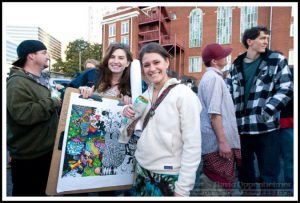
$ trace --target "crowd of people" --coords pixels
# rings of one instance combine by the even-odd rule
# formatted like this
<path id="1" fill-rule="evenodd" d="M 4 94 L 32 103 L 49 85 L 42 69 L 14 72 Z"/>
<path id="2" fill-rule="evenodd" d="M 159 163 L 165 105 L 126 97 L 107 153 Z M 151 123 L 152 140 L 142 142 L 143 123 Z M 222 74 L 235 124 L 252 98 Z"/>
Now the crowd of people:
<path id="1" fill-rule="evenodd" d="M 227 64 L 226 57 L 231 54 L 233 48 L 223 48 L 220 44 L 210 43 L 202 50 L 202 59 L 207 68 L 196 91 L 168 73 L 170 60 L 168 52 L 158 43 L 147 43 L 140 49 L 139 56 L 143 78 L 143 96 L 150 102 L 135 125 L 132 135 L 138 137 L 134 154 L 135 160 L 134 183 L 127 195 L 134 196 L 189 196 L 195 187 L 199 186 L 194 196 L 231 196 L 236 186 L 234 182 L 238 181 L 243 196 L 279 196 L 284 195 L 293 196 L 293 75 L 285 57 L 281 53 L 268 49 L 270 30 L 263 26 L 255 26 L 244 31 L 242 42 L 246 50 L 235 59 L 225 79 L 222 70 Z M 45 45 L 37 40 L 24 40 L 17 48 L 18 60 L 14 62 L 7 81 L 7 144 L 11 159 L 11 171 L 13 187 L 12 196 L 45 196 L 47 182 L 58 122 L 59 110 L 62 104 L 62 98 L 52 95 L 47 79 L 42 74 L 43 69 L 48 68 L 49 54 Z M 113 42 L 107 49 L 101 62 L 90 59 L 86 60 L 84 72 L 72 80 L 68 87 L 78 88 L 83 98 L 87 98 L 96 93 L 102 97 L 109 96 L 122 101 L 125 105 L 121 113 L 125 117 L 134 118 L 135 114 L 131 96 L 130 67 L 133 57 L 128 45 Z M 284 183 L 279 185 L 280 159 L 283 155 Z M 258 160 L 259 178 L 255 174 L 254 160 Z M 114 196 L 114 192 L 99 192 L 97 195 Z M 286 194 L 279 194 L 283 189 Z M 57 87 L 61 91 L 65 90 L 61 87 Z"/>

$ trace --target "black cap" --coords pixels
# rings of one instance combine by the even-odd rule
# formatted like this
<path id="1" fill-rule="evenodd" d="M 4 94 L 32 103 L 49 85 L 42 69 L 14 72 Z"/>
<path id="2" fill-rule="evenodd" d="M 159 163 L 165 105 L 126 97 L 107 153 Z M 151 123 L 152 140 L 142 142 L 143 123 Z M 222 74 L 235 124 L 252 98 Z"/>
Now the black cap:
<path id="1" fill-rule="evenodd" d="M 47 50 L 46 46 L 40 41 L 36 40 L 26 40 L 22 42 L 21 42 L 17 48 L 17 50 L 18 60 L 11 64 L 19 67 L 23 67 L 26 61 L 26 58 L 28 54 L 37 52 L 38 51 L 43 50 Z"/>

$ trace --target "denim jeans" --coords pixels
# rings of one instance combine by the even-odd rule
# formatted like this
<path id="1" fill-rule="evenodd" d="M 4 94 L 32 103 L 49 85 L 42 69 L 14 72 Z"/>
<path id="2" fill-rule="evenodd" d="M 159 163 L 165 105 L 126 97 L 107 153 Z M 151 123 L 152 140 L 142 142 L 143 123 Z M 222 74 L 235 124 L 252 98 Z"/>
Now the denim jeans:
<path id="1" fill-rule="evenodd" d="M 283 160 L 284 181 L 284 182 L 287 186 L 284 188 L 289 189 L 290 189 L 292 193 L 293 185 L 293 167 L 294 169 L 293 160 L 293 139 L 294 129 L 292 128 L 284 128 L 280 129 L 280 148 L 281 156 Z"/>
<path id="2" fill-rule="evenodd" d="M 279 129 L 271 132 L 257 135 L 246 135 L 244 134 L 240 136 L 241 140 L 242 165 L 239 169 L 239 178 L 244 195 L 249 196 L 257 195 L 256 184 L 256 180 L 254 164 L 255 156 L 256 154 L 257 159 L 260 178 L 262 182 L 260 186 L 261 190 L 261 195 L 266 196 L 272 196 L 277 195 L 276 189 L 277 189 L 278 178 L 280 170 L 280 160 L 279 158 L 280 154 Z"/>

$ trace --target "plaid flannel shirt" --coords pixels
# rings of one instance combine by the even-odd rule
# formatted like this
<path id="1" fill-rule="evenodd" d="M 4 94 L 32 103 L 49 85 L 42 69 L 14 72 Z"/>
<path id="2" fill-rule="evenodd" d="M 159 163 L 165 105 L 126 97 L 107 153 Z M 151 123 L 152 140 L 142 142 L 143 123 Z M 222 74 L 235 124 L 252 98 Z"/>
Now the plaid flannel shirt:
<path id="1" fill-rule="evenodd" d="M 270 132 L 279 129 L 279 112 L 288 102 L 292 98 L 293 92 L 293 88 L 292 75 L 287 62 L 283 55 L 280 54 L 267 49 L 265 53 L 261 54 L 262 60 L 255 74 L 253 84 L 250 90 L 249 98 L 247 104 L 244 103 L 245 81 L 243 74 L 243 60 L 246 56 L 246 52 L 236 58 L 230 69 L 227 78 L 227 84 L 233 99 L 235 107 L 239 133 L 242 134 L 258 134 Z"/>

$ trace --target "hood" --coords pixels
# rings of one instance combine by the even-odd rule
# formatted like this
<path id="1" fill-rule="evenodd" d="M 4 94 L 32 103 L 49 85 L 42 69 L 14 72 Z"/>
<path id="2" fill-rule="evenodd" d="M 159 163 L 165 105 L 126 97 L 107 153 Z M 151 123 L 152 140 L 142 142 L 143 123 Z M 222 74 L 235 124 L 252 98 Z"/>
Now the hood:
<path id="1" fill-rule="evenodd" d="M 20 68 L 15 66 L 11 68 L 10 71 L 9 75 L 7 79 L 7 81 L 14 77 L 18 76 L 20 77 L 27 78 L 31 80 L 34 80 L 28 76 L 23 72 L 23 68 Z"/>

